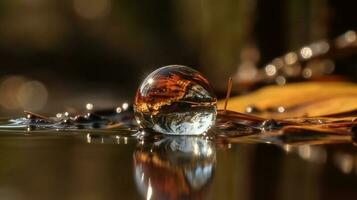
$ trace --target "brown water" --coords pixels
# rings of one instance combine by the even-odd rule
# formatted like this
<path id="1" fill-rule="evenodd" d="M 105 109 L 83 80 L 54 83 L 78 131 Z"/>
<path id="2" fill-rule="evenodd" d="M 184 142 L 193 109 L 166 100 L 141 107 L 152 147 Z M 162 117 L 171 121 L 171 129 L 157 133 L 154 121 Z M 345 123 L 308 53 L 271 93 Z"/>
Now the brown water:
<path id="1" fill-rule="evenodd" d="M 226 141 L 214 142 L 198 137 L 140 137 L 140 139 L 125 136 L 132 134 L 125 131 L 102 132 L 98 131 L 60 132 L 51 132 L 1 131 L 0 136 L 0 199 L 148 199 L 331 199 L 354 198 L 357 194 L 357 151 L 350 138 L 339 140 L 344 143 L 317 145 L 288 145 L 284 143 L 269 144 L 270 140 L 257 142 L 250 138 L 242 138 L 231 143 Z"/>

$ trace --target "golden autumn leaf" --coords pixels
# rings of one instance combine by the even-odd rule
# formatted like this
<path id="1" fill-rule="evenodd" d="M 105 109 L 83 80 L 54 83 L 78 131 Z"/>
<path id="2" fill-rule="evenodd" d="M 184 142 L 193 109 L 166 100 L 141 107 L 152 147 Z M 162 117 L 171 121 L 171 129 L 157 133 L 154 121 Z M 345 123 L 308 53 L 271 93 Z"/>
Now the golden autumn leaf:
<path id="1" fill-rule="evenodd" d="M 227 108 L 229 110 L 240 112 L 244 112 L 249 105 L 259 112 L 251 113 L 259 116 L 280 119 L 284 118 L 303 117 L 315 117 L 333 115 L 355 111 L 357 110 L 357 84 L 346 82 L 306 82 L 302 83 L 295 83 L 282 86 L 269 86 L 265 87 L 246 95 L 231 97 L 229 100 Z M 223 110 L 224 104 L 224 100 L 218 101 L 218 108 Z"/>

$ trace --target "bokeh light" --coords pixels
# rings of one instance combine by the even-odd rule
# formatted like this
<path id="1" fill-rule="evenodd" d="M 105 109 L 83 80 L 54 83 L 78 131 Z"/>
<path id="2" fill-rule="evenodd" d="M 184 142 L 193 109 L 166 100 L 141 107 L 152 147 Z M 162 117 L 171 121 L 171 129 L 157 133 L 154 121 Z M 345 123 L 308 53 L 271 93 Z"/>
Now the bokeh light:
<path id="1" fill-rule="evenodd" d="M 20 104 L 17 98 L 17 96 L 19 92 L 26 80 L 24 77 L 20 76 L 7 76 L 9 77 L 5 77 L 0 86 L 0 103 L 3 108 L 11 110 L 20 108 Z"/>
<path id="2" fill-rule="evenodd" d="M 48 94 L 47 89 L 44 84 L 38 81 L 28 81 L 21 85 L 21 86 L 16 96 L 19 103 L 23 109 L 32 110 L 37 111 L 35 110 L 39 110 L 45 106 L 47 102 L 48 96 Z"/>

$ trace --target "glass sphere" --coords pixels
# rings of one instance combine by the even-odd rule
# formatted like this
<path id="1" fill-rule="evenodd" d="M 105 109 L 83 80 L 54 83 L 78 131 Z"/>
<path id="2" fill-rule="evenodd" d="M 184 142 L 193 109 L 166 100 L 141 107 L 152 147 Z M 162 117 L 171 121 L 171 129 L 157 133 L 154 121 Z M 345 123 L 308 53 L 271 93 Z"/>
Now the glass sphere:
<path id="1" fill-rule="evenodd" d="M 216 105 L 217 99 L 208 81 L 200 73 L 193 69 L 185 66 L 175 65 L 170 65 L 158 69 L 151 73 L 141 84 L 136 94 L 134 105 L 134 109 L 136 120 L 141 127 L 147 129 L 165 134 L 176 135 L 198 135 L 203 133 L 209 129 L 214 123 L 217 111 Z"/>

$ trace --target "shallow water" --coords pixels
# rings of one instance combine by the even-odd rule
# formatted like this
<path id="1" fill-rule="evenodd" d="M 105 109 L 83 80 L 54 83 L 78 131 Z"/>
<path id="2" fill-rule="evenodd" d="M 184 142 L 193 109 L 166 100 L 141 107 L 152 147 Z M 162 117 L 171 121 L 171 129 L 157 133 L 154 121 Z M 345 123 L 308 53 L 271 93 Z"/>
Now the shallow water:
<path id="1" fill-rule="evenodd" d="M 357 193 L 354 189 L 357 185 L 357 155 L 353 138 L 355 121 L 350 118 L 334 118 L 290 119 L 275 121 L 229 111 L 220 111 L 214 128 L 202 136 L 168 136 L 139 130 L 133 119 L 132 112 L 128 111 L 118 114 L 111 111 L 89 113 L 72 117 L 65 115 L 61 117 L 47 117 L 27 112 L 26 117 L 0 122 L 0 197 L 7 199 L 262 199 L 330 199 L 354 197 Z"/>
<path id="2" fill-rule="evenodd" d="M 126 137 L 133 132 L 123 131 L 52 131 L 28 131 L 0 131 L 0 198 L 5 199 L 327 199 L 354 198 L 357 193 L 355 189 L 357 185 L 357 156 L 356 147 L 344 140 L 342 144 L 310 145 L 287 145 L 267 144 L 271 142 L 252 143 L 242 140 L 234 143 L 224 142 L 213 142 L 200 137 L 165 137 L 161 136 L 153 137 Z"/>

